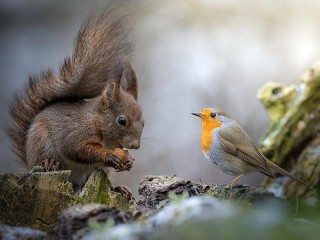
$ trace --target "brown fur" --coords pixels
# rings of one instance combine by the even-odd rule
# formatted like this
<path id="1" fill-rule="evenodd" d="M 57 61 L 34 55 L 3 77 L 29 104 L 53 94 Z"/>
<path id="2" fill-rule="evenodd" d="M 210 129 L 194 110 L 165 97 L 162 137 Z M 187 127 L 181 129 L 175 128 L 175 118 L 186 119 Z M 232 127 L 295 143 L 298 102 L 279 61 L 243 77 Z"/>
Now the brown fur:
<path id="1" fill-rule="evenodd" d="M 36 78 L 30 78 L 24 92 L 16 97 L 10 108 L 10 112 L 13 122 L 7 132 L 13 144 L 13 151 L 31 168 L 45 159 L 53 159 L 61 162 L 62 169 L 78 169 L 72 167 L 73 163 L 90 165 L 101 164 L 118 168 L 122 170 L 127 170 L 111 150 L 115 147 L 139 148 L 141 135 L 143 127 L 143 120 L 141 110 L 137 102 L 138 90 L 136 75 L 127 59 L 132 50 L 132 45 L 130 41 L 130 29 L 127 25 L 127 17 L 118 9 L 107 9 L 98 17 L 91 16 L 85 21 L 80 30 L 77 38 L 72 56 L 64 61 L 58 75 L 53 74 L 50 70 Z M 116 121 L 121 116 L 125 116 L 128 122 L 124 127 Z"/>

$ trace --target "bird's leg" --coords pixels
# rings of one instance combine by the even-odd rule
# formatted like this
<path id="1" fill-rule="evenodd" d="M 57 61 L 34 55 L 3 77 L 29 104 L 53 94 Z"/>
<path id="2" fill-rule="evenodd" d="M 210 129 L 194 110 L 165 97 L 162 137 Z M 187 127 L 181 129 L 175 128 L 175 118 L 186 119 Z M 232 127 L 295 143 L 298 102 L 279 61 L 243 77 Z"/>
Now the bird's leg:
<path id="1" fill-rule="evenodd" d="M 240 174 L 239 176 L 235 177 L 232 181 L 228 183 L 228 186 L 232 187 L 244 176 L 246 175 L 244 174 Z"/>

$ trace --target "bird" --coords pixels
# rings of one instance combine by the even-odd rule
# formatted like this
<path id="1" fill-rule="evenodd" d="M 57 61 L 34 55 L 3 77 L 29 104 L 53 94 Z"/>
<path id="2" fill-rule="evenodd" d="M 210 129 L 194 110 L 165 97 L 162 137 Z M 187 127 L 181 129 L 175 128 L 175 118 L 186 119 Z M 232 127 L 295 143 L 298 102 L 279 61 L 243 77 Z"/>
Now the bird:
<path id="1" fill-rule="evenodd" d="M 300 183 L 305 184 L 304 182 L 274 163 L 262 154 L 255 145 L 247 132 L 225 112 L 217 108 L 205 108 L 200 111 L 200 113 L 191 113 L 191 114 L 200 118 L 202 123 L 201 147 L 205 157 L 209 160 L 222 172 L 236 177 L 227 185 L 231 187 L 238 183 L 241 178 L 247 174 L 255 172 L 259 172 L 267 176 L 274 178 L 280 175 L 286 176 Z"/>

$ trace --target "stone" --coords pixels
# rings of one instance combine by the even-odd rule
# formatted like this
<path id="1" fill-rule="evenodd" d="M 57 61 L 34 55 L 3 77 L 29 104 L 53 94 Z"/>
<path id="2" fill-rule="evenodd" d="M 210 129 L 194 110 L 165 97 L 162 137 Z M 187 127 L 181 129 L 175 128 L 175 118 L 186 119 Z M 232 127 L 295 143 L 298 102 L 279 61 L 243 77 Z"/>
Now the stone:
<path id="1" fill-rule="evenodd" d="M 31 228 L 18 227 L 14 227 L 2 224 L 0 224 L 0 239 L 7 240 L 16 240 L 14 239 L 21 240 L 43 240 L 48 239 L 48 237 L 47 233 L 42 231 L 30 229 Z"/>
<path id="2" fill-rule="evenodd" d="M 60 211 L 65 208 L 71 206 L 73 200 L 72 193 L 73 192 L 72 185 L 68 180 L 71 171 L 61 171 L 59 172 L 49 172 L 45 173 L 41 172 L 29 173 L 9 173 L 0 175 L 0 222 L 14 226 L 18 226 L 31 227 L 35 229 L 45 230 L 52 229 L 56 224 Z"/>
<path id="3" fill-rule="evenodd" d="M 131 212 L 119 210 L 114 207 L 110 207 L 105 205 L 97 204 L 87 204 L 85 205 L 77 205 L 69 208 L 65 210 L 60 214 L 58 226 L 56 228 L 52 236 L 57 239 L 76 239 L 80 238 L 85 235 L 93 228 L 99 224 L 107 225 L 109 220 L 111 226 L 132 222 L 136 215 Z"/>
<path id="4" fill-rule="evenodd" d="M 182 179 L 176 176 L 145 176 L 140 184 L 139 190 L 139 194 L 143 196 L 138 205 L 153 209 L 164 206 L 171 201 L 176 199 L 179 200 L 179 197 L 174 196 L 181 196 L 181 198 L 185 198 L 193 196 L 199 196 L 203 195 L 208 196 L 212 196 L 216 198 L 228 200 L 235 200 L 246 202 L 250 204 L 253 204 L 260 201 L 273 200 L 278 201 L 279 199 L 275 198 L 274 194 L 270 192 L 264 187 L 252 187 L 244 185 L 237 185 L 233 187 L 213 185 L 204 185 L 200 183 L 195 183 L 190 180 Z"/>
<path id="5" fill-rule="evenodd" d="M 306 185 L 301 184 L 289 179 L 279 183 L 279 179 L 265 179 L 265 185 L 279 197 L 295 200 L 298 196 L 306 204 L 312 206 L 319 204 L 320 166 L 320 139 L 319 135 L 320 129 L 320 62 L 318 62 L 300 76 L 296 83 L 287 86 L 282 84 L 272 83 L 268 83 L 258 91 L 258 96 L 265 106 L 268 112 L 271 122 L 270 128 L 262 138 L 260 142 L 261 151 L 272 161 L 289 171 L 294 175 L 306 183 Z"/>
<path id="6" fill-rule="evenodd" d="M 274 162 L 283 166 L 288 164 L 289 159 L 294 158 L 295 161 L 308 143 L 310 143 L 320 129 L 320 62 L 316 62 L 311 68 L 301 75 L 295 84 L 287 86 L 282 84 L 268 83 L 259 90 L 258 97 L 263 103 L 267 110 L 271 120 L 271 125 L 269 129 L 260 141 L 260 148 L 263 153 Z"/>
<path id="7" fill-rule="evenodd" d="M 318 224 L 304 219 L 291 219 L 286 212 L 288 210 L 280 206 L 273 202 L 264 202 L 265 207 L 261 210 L 253 209 L 239 202 L 231 201 L 227 201 L 207 196 L 193 196 L 177 202 L 173 202 L 159 209 L 142 224 L 138 223 L 122 224 L 94 229 L 82 238 L 84 240 L 97 239 L 120 240 L 137 240 L 141 239 L 150 240 L 164 239 L 168 240 L 181 239 L 189 240 L 198 239 L 287 239 L 298 240 L 302 239 L 307 240 L 318 239 L 319 235 Z"/>
<path id="8" fill-rule="evenodd" d="M 22 226 L 42 230 L 51 230 L 57 225 L 59 213 L 66 208 L 79 204 L 96 203 L 105 204 L 111 207 L 116 207 L 125 210 L 129 208 L 130 204 L 128 199 L 120 193 L 111 191 L 111 184 L 106 174 L 100 170 L 95 170 L 91 175 L 83 188 L 75 193 L 71 183 L 68 181 L 71 171 L 65 171 L 42 172 L 22 173 L 14 173 L 0 174 L 0 222 L 14 226 Z"/>

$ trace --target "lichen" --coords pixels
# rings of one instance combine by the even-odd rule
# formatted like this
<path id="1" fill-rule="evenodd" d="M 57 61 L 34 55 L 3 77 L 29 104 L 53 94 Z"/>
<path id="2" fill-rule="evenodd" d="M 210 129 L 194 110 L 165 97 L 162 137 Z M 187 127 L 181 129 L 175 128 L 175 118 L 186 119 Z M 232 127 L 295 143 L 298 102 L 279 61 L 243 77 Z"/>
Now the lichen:
<path id="1" fill-rule="evenodd" d="M 30 226 L 34 228 L 43 230 L 53 228 L 58 218 L 59 210 L 69 207 L 72 199 L 72 185 L 67 180 L 70 174 L 70 171 L 63 171 L 58 174 L 53 172 L 47 173 L 36 173 L 4 174 L 0 175 L 0 221 L 4 223 L 16 226 Z"/>
<path id="2" fill-rule="evenodd" d="M 104 171 L 100 170 L 95 170 L 91 175 L 87 181 L 81 192 L 75 197 L 75 201 L 73 205 L 78 204 L 96 203 L 103 204 L 114 207 L 124 210 L 128 209 L 130 206 L 128 199 L 120 193 L 111 191 L 111 183 Z"/>
<path id="3" fill-rule="evenodd" d="M 304 179 L 308 179 L 308 185 L 303 185 L 299 184 L 294 181 L 287 181 L 284 187 L 285 189 L 283 196 L 289 198 L 294 198 L 298 197 L 303 200 L 306 204 L 314 206 L 319 205 L 320 189 L 320 145 L 310 145 L 304 150 L 298 160 L 295 170 L 294 174 Z"/>
<path id="4" fill-rule="evenodd" d="M 111 227 L 99 228 L 99 230 L 94 230 L 84 237 L 84 239 L 153 239 L 191 239 L 267 239 L 300 239 L 311 240 L 319 238 L 318 224 L 305 219 L 293 219 L 286 214 L 287 209 L 280 205 L 274 202 L 264 202 L 260 209 L 253 209 L 249 206 L 238 202 L 230 201 L 226 201 L 206 196 L 196 196 L 178 202 L 172 203 L 160 209 L 142 224 L 133 223 L 131 224 L 121 224 Z"/>
<path id="5" fill-rule="evenodd" d="M 109 204 L 110 200 L 110 195 L 109 190 L 111 186 L 111 184 L 105 173 L 101 170 L 98 170 L 93 172 L 87 181 L 85 185 L 75 198 L 75 204 L 79 204 L 92 203 L 92 202 L 104 204 Z"/>
<path id="6" fill-rule="evenodd" d="M 280 197 L 284 197 L 288 199 L 298 200 L 300 203 L 312 206 L 320 205 L 318 200 L 320 196 L 320 137 L 319 139 L 320 127 L 320 62 L 318 62 L 307 71 L 301 75 L 296 83 L 288 86 L 273 83 L 267 84 L 259 91 L 258 95 L 268 111 L 271 121 L 271 126 L 260 142 L 261 150 L 264 154 L 274 162 L 290 171 L 297 177 L 306 183 L 306 185 L 288 179 L 282 182 L 278 188 L 274 187 L 278 180 L 268 179 L 263 183 L 267 186 Z"/>
<path id="7" fill-rule="evenodd" d="M 294 155 L 300 154 L 303 149 L 303 146 L 309 142 L 315 135 L 315 133 L 320 131 L 320 62 L 313 66 L 307 71 L 301 75 L 296 84 L 286 86 L 278 84 L 270 83 L 267 84 L 259 91 L 258 96 L 266 107 L 271 120 L 271 124 L 270 128 L 260 142 L 260 146 L 263 153 L 270 158 L 276 163 L 281 165 L 291 157 Z"/>
<path id="8" fill-rule="evenodd" d="M 129 200 L 124 196 L 119 193 L 110 191 L 111 184 L 107 176 L 103 171 L 97 170 L 92 173 L 83 189 L 75 194 L 72 185 L 68 180 L 71 172 L 67 171 L 43 172 L 8 174 L 0 174 L 0 222 L 15 226 L 26 226 L 41 230 L 49 230 L 54 228 L 58 220 L 59 213 L 66 208 L 77 204 L 98 203 L 116 207 L 120 209 L 127 209 L 130 207 Z"/>
<path id="9" fill-rule="evenodd" d="M 270 83 L 266 83 L 258 92 L 257 95 L 258 99 L 260 99 L 268 110 L 268 114 L 271 121 L 271 122 L 275 122 L 282 117 L 285 112 L 287 111 L 290 106 L 291 101 L 295 98 L 297 93 L 296 89 L 293 85 L 289 86 L 284 85 L 284 84 L 272 82 L 268 82 Z"/>
<path id="10" fill-rule="evenodd" d="M 280 200 L 274 197 L 274 195 L 263 187 L 252 187 L 240 185 L 233 186 L 235 187 L 212 185 L 204 185 L 200 183 L 196 183 L 189 180 L 182 179 L 176 176 L 146 176 L 142 181 L 138 192 L 144 197 L 139 202 L 140 205 L 154 209 L 169 203 L 171 199 L 169 195 L 174 194 L 182 196 L 212 196 L 224 200 L 235 200 L 245 202 L 250 205 L 251 204 L 260 201 L 270 200 L 271 199 Z"/>

